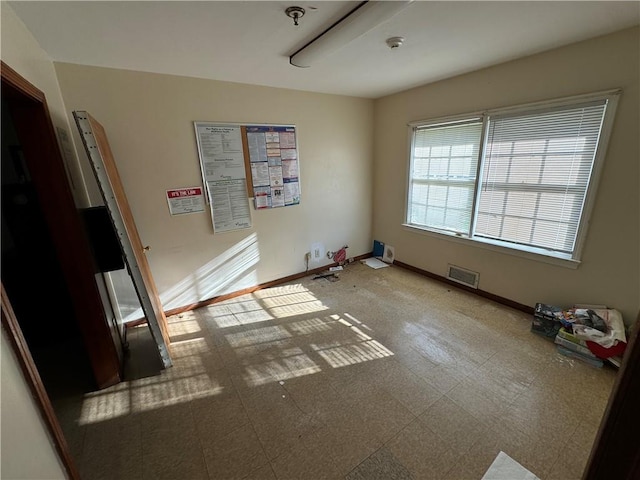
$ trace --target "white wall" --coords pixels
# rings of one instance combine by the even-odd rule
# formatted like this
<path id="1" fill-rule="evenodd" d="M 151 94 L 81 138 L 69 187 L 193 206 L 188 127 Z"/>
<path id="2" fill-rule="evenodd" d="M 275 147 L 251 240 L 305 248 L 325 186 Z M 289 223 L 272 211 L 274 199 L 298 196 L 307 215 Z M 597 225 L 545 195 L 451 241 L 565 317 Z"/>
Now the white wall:
<path id="1" fill-rule="evenodd" d="M 1 336 L 0 350 L 2 386 L 1 393 L 1 465 L 0 470 L 3 479 L 62 479 L 66 478 L 64 471 L 50 438 L 22 374 L 3 329 Z"/>
<path id="2" fill-rule="evenodd" d="M 105 127 L 143 244 L 153 247 L 147 255 L 165 310 L 305 271 L 305 256 L 313 242 L 322 242 L 329 251 L 349 244 L 348 255 L 355 256 L 371 251 L 373 112 L 373 100 L 140 72 L 56 63 L 56 70 L 67 110 L 86 110 Z M 234 232 L 214 234 L 209 213 L 170 217 L 165 196 L 166 189 L 202 185 L 193 121 L 296 124 L 299 144 L 301 188 L 301 205 L 252 212 L 253 228 Z M 100 201 L 96 191 L 91 191 L 91 201 Z M 330 263 L 325 257 L 322 262 L 310 267 Z"/>
<path id="3" fill-rule="evenodd" d="M 639 69 L 640 49 L 639 28 L 633 28 L 424 86 L 380 99 L 375 102 L 374 237 L 396 247 L 396 259 L 445 277 L 448 262 L 479 272 L 481 289 L 532 307 L 537 301 L 566 306 L 575 303 L 605 304 L 621 311 L 627 323 L 634 322 L 640 307 L 640 252 L 639 143 Z M 410 232 L 403 228 L 408 165 L 408 122 L 604 90 L 619 87 L 623 89 L 588 232 L 581 265 L 575 270 Z"/>

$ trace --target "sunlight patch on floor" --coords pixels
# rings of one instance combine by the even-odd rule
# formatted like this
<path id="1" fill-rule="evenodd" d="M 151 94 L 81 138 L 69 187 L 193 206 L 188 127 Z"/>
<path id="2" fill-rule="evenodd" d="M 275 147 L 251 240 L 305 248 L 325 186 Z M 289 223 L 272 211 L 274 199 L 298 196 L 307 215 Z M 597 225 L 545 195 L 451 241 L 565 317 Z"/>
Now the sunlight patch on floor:
<path id="1" fill-rule="evenodd" d="M 317 332 L 329 331 L 332 328 L 331 323 L 335 323 L 324 320 L 317 318 L 313 318 L 311 319 L 303 320 L 296 322 L 291 323 L 287 325 L 290 330 L 297 335 L 305 335 Z"/>
<path id="2" fill-rule="evenodd" d="M 298 293 L 306 293 L 310 291 L 301 284 L 297 283 L 288 285 L 278 286 L 260 290 L 254 293 L 257 298 L 264 299 L 280 296 L 293 294 Z"/>
<path id="3" fill-rule="evenodd" d="M 370 340 L 361 343 L 345 345 L 326 349 L 317 348 L 317 352 L 332 368 L 337 368 L 387 357 L 394 355 L 391 351 L 375 340 Z M 312 348 L 316 347 L 318 347 L 312 344 Z"/>
<path id="4" fill-rule="evenodd" d="M 265 343 L 292 337 L 292 336 L 283 326 L 273 326 L 269 327 L 265 327 L 232 334 L 224 335 L 231 347 L 236 348 Z"/>
<path id="5" fill-rule="evenodd" d="M 237 313 L 234 315 L 238 324 L 240 325 L 244 325 L 263 322 L 268 321 L 274 319 L 267 311 L 260 309 L 261 310 L 250 311 L 239 313 Z"/>
<path id="6" fill-rule="evenodd" d="M 106 394 L 102 394 L 99 392 L 95 394 L 89 394 L 85 397 L 78 422 L 81 425 L 100 422 L 127 415 L 131 412 L 131 401 L 129 389 L 121 391 L 117 391 Z"/>
<path id="7" fill-rule="evenodd" d="M 208 372 L 205 363 L 211 356 L 211 347 L 204 337 L 172 342 L 172 350 L 174 361 L 174 366 L 161 372 L 157 375 L 124 382 L 107 389 L 85 395 L 78 421 L 80 426 L 110 420 L 134 413 L 138 413 L 186 402 L 196 398 L 210 397 L 223 393 L 225 388 L 214 373 Z M 187 322 L 177 322 L 172 325 L 179 325 Z"/>
<path id="8" fill-rule="evenodd" d="M 234 349 L 234 354 L 239 358 L 249 358 L 258 355 L 262 355 L 262 358 L 270 359 L 293 354 L 302 353 L 302 350 L 298 347 L 294 346 L 291 339 L 284 339 L 271 342 L 267 342 Z"/>
<path id="9" fill-rule="evenodd" d="M 189 312 L 170 318 L 169 325 L 174 366 L 154 376 L 123 383 L 111 389 L 86 396 L 79 422 L 85 424 L 100 422 L 130 414 L 161 408 L 223 393 L 226 389 L 210 368 L 221 360 L 210 334 L 215 335 L 215 324 L 219 328 L 237 328 L 254 323 L 278 321 L 278 325 L 270 325 L 225 333 L 223 337 L 229 347 L 230 361 L 239 363 L 242 380 L 250 387 L 256 387 L 270 383 L 318 373 L 326 364 L 333 369 L 392 356 L 393 352 L 369 335 L 371 329 L 352 315 L 333 313 L 324 317 L 304 318 L 292 321 L 279 320 L 329 309 L 307 289 L 298 284 L 268 290 L 220 303 L 197 312 Z M 223 362 L 219 364 L 220 375 L 227 375 Z M 179 339 L 193 334 L 203 334 L 195 338 Z"/>
<path id="10" fill-rule="evenodd" d="M 280 381 L 312 374 L 320 372 L 321 368 L 309 357 L 305 354 L 303 354 L 269 361 L 245 367 L 245 373 L 243 377 L 248 386 L 253 387 L 276 381 Z"/>
<path id="11" fill-rule="evenodd" d="M 302 315 L 321 311 L 329 309 L 320 301 L 314 300 L 305 302 L 273 307 L 269 309 L 270 313 L 276 318 L 285 318 L 298 315 Z"/>
<path id="12" fill-rule="evenodd" d="M 168 322 L 168 332 L 170 337 L 185 335 L 200 332 L 201 328 L 199 324 L 196 320 L 185 320 L 177 322 Z"/>
<path id="13" fill-rule="evenodd" d="M 177 359 L 189 356 L 195 356 L 208 353 L 211 351 L 211 347 L 204 337 L 199 337 L 198 338 L 180 341 L 172 341 L 171 346 L 172 358 Z"/>

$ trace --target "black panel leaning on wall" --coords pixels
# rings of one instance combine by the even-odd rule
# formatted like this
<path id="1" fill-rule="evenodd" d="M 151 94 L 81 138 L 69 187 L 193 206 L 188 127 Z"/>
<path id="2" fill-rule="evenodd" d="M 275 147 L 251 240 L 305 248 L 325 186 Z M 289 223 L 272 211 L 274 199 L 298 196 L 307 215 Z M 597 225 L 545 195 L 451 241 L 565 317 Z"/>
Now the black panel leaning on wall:
<path id="1" fill-rule="evenodd" d="M 104 273 L 123 269 L 125 265 L 120 244 L 106 207 L 103 206 L 80 209 L 81 215 L 90 244 L 94 259 L 96 273 L 100 272 Z"/>

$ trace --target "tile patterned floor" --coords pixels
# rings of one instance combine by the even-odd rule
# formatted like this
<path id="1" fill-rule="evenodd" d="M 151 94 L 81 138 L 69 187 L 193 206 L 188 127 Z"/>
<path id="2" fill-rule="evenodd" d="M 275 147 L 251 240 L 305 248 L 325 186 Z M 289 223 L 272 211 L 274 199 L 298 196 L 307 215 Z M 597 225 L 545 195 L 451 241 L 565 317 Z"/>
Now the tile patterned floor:
<path id="1" fill-rule="evenodd" d="M 263 290 L 169 319 L 175 366 L 159 375 L 128 381 L 104 391 L 67 399 L 57 406 L 69 441 L 84 479 L 418 479 L 480 479 L 501 449 L 544 480 L 580 478 L 616 375 L 610 368 L 596 369 L 557 354 L 553 344 L 531 333 L 528 315 L 395 267 L 376 270 L 354 263 L 333 283 L 308 277 L 299 282 Z M 132 340 L 147 335 L 145 327 L 133 329 Z"/>

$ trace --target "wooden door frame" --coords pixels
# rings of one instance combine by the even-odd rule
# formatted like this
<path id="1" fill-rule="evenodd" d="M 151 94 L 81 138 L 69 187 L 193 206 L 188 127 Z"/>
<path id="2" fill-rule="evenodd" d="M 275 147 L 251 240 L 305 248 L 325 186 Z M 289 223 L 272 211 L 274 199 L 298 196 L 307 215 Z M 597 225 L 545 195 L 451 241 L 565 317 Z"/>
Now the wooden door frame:
<path id="1" fill-rule="evenodd" d="M 7 102 L 41 206 L 52 240 L 74 307 L 74 311 L 92 368 L 97 386 L 103 388 L 116 384 L 121 380 L 121 367 L 117 351 L 112 339 L 102 301 L 96 282 L 94 265 L 89 243 L 72 196 L 44 93 L 38 89 L 2 61 L 1 70 L 2 99 Z"/>

